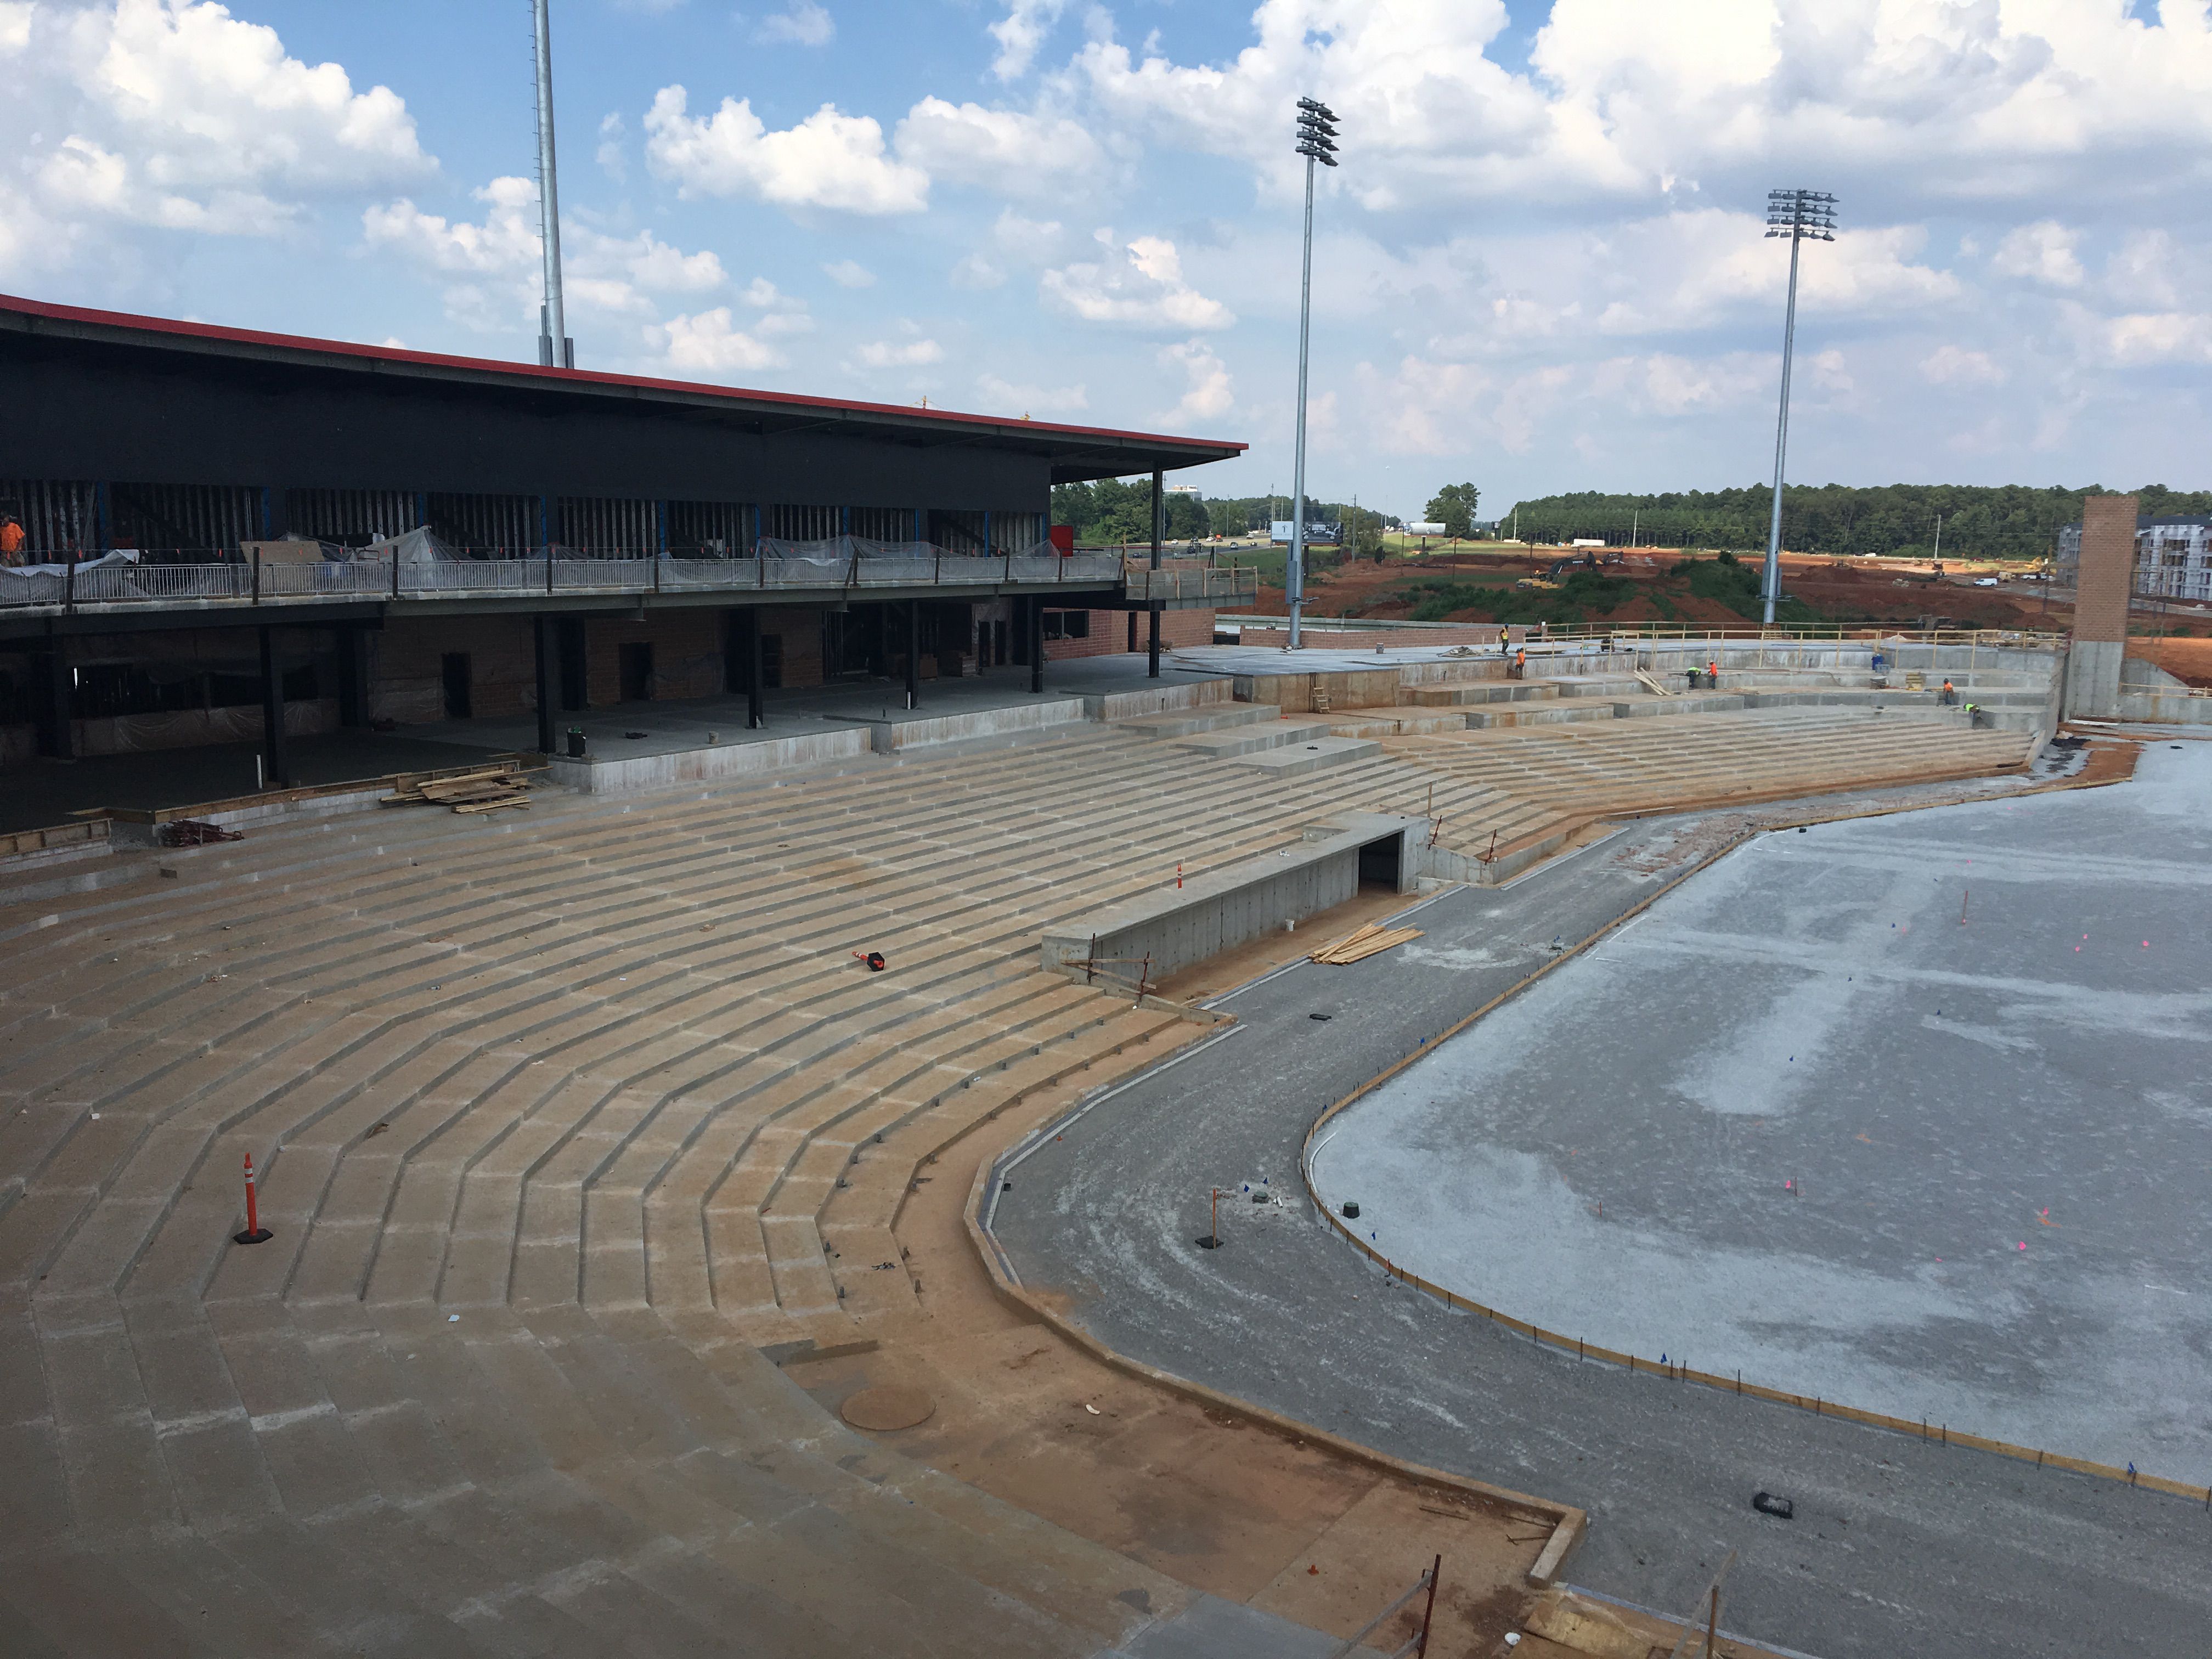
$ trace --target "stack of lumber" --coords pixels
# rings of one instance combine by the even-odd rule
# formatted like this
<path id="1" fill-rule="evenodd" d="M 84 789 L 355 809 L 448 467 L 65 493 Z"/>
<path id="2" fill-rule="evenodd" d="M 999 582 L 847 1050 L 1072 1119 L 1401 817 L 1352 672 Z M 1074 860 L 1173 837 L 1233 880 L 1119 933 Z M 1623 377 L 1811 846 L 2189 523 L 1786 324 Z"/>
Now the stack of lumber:
<path id="1" fill-rule="evenodd" d="M 1310 961 L 1330 965 L 1346 965 L 1423 936 L 1421 930 L 1409 927 L 1389 928 L 1370 923 L 1311 953 Z"/>
<path id="2" fill-rule="evenodd" d="M 483 813 L 509 806 L 528 806 L 530 784 L 507 764 L 496 768 L 447 776 L 402 774 L 395 777 L 395 793 L 380 799 L 382 805 L 429 803 L 449 805 L 455 813 Z"/>

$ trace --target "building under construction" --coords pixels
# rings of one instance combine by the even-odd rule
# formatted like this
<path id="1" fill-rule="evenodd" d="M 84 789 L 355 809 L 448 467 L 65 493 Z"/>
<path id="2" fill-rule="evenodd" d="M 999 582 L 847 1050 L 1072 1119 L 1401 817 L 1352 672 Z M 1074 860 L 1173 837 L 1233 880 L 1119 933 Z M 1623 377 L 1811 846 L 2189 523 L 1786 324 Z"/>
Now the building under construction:
<path id="1" fill-rule="evenodd" d="M 538 713 L 540 748 L 552 748 L 556 714 L 617 703 L 749 693 L 754 725 L 763 691 L 875 677 L 905 684 L 1024 665 L 1039 684 L 1048 657 L 1210 636 L 1212 608 L 1250 573 L 1195 572 L 1075 551 L 1047 533 L 1052 484 L 1184 468 L 1237 455 L 1243 445 L 477 360 L 0 299 L 0 356 L 13 393 L 0 408 L 0 507 L 23 526 L 22 548 L 0 580 L 0 757 L 68 757 L 259 738 L 281 779 L 285 734 Z"/>

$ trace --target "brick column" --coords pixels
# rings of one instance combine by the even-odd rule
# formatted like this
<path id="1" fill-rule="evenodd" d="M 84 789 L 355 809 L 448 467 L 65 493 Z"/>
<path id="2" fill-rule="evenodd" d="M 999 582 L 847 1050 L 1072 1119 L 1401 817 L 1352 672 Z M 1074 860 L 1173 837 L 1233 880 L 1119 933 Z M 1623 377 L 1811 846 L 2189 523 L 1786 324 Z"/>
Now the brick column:
<path id="1" fill-rule="evenodd" d="M 2104 495 L 2086 498 L 2074 630 L 2069 653 L 2064 713 L 2069 717 L 2110 719 L 2118 717 L 2121 666 L 2124 653 L 2136 547 L 2138 500 L 2135 495 Z"/>

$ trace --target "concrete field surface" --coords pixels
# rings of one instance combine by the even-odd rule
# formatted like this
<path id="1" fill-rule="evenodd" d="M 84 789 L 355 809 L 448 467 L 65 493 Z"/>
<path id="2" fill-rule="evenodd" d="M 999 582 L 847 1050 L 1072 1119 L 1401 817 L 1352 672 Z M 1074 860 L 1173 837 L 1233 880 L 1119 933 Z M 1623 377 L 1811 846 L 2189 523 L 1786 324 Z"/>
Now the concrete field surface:
<path id="1" fill-rule="evenodd" d="M 2212 1085 L 2208 1085 L 2212 943 L 2193 922 L 2212 894 L 2212 750 L 2147 750 L 2132 785 L 1839 823 L 1753 841 L 1382 1087 L 1333 1123 L 1315 1160 L 1316 1187 L 1331 1206 L 1358 1200 L 1361 1230 L 1390 1261 L 1483 1304 L 1601 1346 L 1900 1417 L 2203 1485 L 2212 1482 Z M 1401 951 L 1396 973 L 1435 971 L 1436 952 Z"/>
<path id="2" fill-rule="evenodd" d="M 1240 1032 L 1112 1097 L 1034 1152 L 999 1199 L 995 1230 L 1028 1286 L 1065 1299 L 1072 1318 L 1123 1353 L 1401 1455 L 1587 1508 L 1592 1523 L 1568 1576 L 1638 1606 L 1688 1613 L 1728 1551 L 1738 1550 L 1723 1622 L 1748 1638 L 1831 1659 L 2098 1651 L 2198 1654 L 2212 1605 L 2212 1517 L 2201 1504 L 1576 1359 L 1396 1285 L 1358 1255 L 1304 1201 L 1298 1164 L 1305 1130 L 1322 1111 L 1577 944 L 1613 922 L 1748 827 L 1789 821 L 1782 807 L 1642 822 L 1498 890 L 1453 890 L 1413 913 L 1424 939 L 1347 968 L 1302 964 L 1229 996 Z M 1200 1249 L 1215 1186 L 1237 1197 L 1223 1206 L 1224 1249 Z M 1794 1521 L 1759 1515 L 1749 1501 L 1761 1489 L 1792 1498 Z M 1924 789 L 1891 792 L 1868 803 L 1894 806 L 1952 796 Z M 1664 1041 L 1632 1007 L 1617 1011 L 1618 1030 Z M 1262 1185 L 1291 1202 L 1253 1205 L 1244 1189 Z M 1864 832 L 1815 827 L 1806 843 Z M 2017 805 L 2046 811 L 2095 794 Z M 1808 805 L 1808 817 L 1840 809 L 1833 798 Z"/>

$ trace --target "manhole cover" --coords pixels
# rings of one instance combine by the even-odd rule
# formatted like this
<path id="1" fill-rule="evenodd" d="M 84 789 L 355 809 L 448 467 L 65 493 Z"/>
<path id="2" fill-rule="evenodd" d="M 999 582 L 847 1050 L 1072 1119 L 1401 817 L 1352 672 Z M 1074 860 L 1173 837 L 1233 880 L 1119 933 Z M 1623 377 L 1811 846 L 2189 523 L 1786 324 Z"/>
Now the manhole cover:
<path id="1" fill-rule="evenodd" d="M 934 1400 L 923 1389 L 900 1384 L 866 1388 L 848 1397 L 841 1406 L 841 1416 L 852 1426 L 875 1431 L 890 1431 L 915 1426 L 928 1419 L 934 1413 Z"/>

